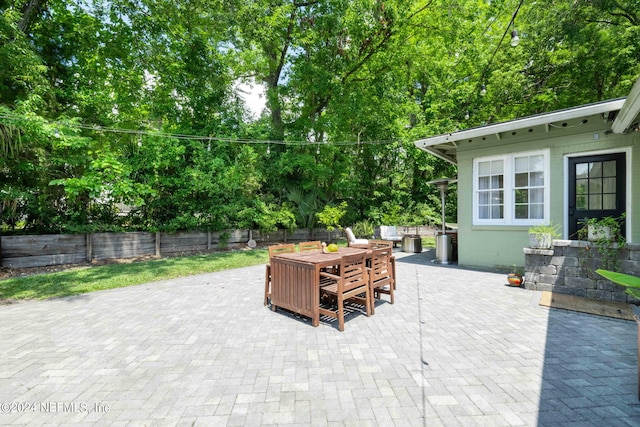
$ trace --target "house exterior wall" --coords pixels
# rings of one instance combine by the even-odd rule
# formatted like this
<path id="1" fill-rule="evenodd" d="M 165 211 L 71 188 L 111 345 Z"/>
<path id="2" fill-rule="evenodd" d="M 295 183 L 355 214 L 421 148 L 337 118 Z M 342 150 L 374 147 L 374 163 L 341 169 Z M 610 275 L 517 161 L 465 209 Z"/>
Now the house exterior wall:
<path id="1" fill-rule="evenodd" d="M 563 232 L 563 238 L 567 238 L 565 201 L 567 197 L 566 190 L 566 157 L 582 153 L 594 153 L 608 150 L 628 152 L 630 158 L 627 162 L 627 187 L 631 187 L 627 194 L 627 211 L 629 215 L 627 219 L 631 232 L 627 235 L 629 242 L 640 242 L 640 206 L 633 206 L 635 201 L 640 201 L 640 134 L 634 133 L 628 135 L 606 134 L 611 125 L 598 118 L 590 118 L 586 124 L 581 121 L 570 123 L 563 129 L 549 128 L 524 129 L 514 134 L 497 136 L 488 136 L 481 140 L 477 138 L 471 141 L 460 141 L 457 148 L 458 168 L 458 262 L 460 266 L 496 270 L 504 270 L 511 269 L 513 265 L 523 268 L 525 264 L 523 248 L 528 246 L 528 226 L 473 225 L 473 162 L 474 158 L 538 150 L 549 149 L 550 185 L 550 218 L 552 222 L 561 225 Z"/>

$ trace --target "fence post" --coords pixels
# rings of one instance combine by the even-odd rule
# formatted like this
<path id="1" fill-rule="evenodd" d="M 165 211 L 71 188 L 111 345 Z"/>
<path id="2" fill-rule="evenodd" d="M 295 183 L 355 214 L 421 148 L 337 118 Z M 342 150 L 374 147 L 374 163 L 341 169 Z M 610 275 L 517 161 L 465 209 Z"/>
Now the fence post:
<path id="1" fill-rule="evenodd" d="M 156 257 L 160 257 L 161 256 L 160 249 L 160 232 L 158 231 L 156 232 L 155 241 L 155 255 Z"/>
<path id="2" fill-rule="evenodd" d="M 211 250 L 212 244 L 212 235 L 211 231 L 207 231 L 207 250 Z"/>
<path id="3" fill-rule="evenodd" d="M 86 257 L 88 262 L 91 263 L 92 261 L 92 237 L 92 233 L 89 233 L 85 235 L 86 247 Z"/>

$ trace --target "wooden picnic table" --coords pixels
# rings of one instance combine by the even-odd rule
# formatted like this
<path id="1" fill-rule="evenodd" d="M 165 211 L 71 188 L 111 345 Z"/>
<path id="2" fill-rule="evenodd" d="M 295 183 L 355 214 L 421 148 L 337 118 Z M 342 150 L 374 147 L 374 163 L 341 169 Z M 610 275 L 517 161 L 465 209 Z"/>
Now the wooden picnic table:
<path id="1" fill-rule="evenodd" d="M 281 307 L 291 311 L 311 318 L 313 327 L 319 326 L 320 273 L 321 269 L 340 264 L 342 255 L 355 254 L 365 251 L 370 253 L 367 249 L 350 247 L 340 247 L 337 253 L 324 253 L 320 250 L 316 251 L 289 253 L 275 255 L 270 259 L 271 269 L 271 298 L 272 310 L 276 311 L 277 307 Z"/>

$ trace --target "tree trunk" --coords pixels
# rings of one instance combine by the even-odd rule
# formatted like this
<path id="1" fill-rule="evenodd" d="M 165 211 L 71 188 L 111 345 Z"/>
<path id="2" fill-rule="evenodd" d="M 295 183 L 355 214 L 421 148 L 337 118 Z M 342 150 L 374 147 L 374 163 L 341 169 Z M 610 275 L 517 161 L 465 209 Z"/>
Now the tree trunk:
<path id="1" fill-rule="evenodd" d="M 31 25 L 35 19 L 41 12 L 46 6 L 47 0 L 29 0 L 22 10 L 22 17 L 18 24 L 18 27 L 23 33 L 28 34 Z"/>

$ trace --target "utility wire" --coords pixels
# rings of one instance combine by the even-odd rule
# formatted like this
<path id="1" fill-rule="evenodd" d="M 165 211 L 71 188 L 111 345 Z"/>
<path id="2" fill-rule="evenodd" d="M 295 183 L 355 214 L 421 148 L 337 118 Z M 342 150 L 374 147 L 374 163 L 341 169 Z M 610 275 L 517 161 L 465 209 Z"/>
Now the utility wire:
<path id="1" fill-rule="evenodd" d="M 287 140 L 274 140 L 231 138 L 211 136 L 180 134 L 155 131 L 116 128 L 78 123 L 71 123 L 59 121 L 53 121 L 46 123 L 50 125 L 102 132 L 125 134 L 155 137 L 170 138 L 184 140 L 190 140 L 209 141 L 248 144 L 267 144 L 297 146 L 314 146 L 325 145 L 348 146 L 375 145 L 386 145 L 396 142 L 400 140 L 383 140 L 361 141 L 329 141 L 321 142 L 317 141 Z M 0 119 L 4 119 L 19 120 L 24 117 L 4 114 L 0 114 Z"/>

